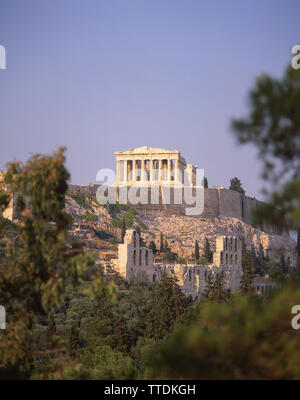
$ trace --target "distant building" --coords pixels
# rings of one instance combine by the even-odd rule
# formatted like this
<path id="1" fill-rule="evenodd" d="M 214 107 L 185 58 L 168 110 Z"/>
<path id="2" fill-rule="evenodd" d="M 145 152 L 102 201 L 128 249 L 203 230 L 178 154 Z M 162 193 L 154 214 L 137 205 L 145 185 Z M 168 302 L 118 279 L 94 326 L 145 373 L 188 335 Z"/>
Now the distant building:
<path id="1" fill-rule="evenodd" d="M 125 186 L 134 184 L 137 182 L 142 182 L 153 185 L 161 185 L 172 182 L 180 185 L 185 171 L 190 179 L 191 186 L 196 184 L 196 166 L 191 164 L 187 164 L 185 160 L 181 155 L 180 151 L 176 150 L 168 150 L 160 148 L 155 148 L 144 146 L 139 148 L 133 149 L 126 151 L 119 151 L 114 153 L 116 156 L 117 186 Z"/>

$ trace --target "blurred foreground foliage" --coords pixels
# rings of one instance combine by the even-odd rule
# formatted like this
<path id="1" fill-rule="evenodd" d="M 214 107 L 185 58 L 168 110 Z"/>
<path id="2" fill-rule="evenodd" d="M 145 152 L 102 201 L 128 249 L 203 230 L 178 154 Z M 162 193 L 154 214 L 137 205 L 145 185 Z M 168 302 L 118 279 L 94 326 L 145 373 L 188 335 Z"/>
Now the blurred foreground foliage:
<path id="1" fill-rule="evenodd" d="M 260 224 L 265 222 L 272 223 L 285 229 L 295 230 L 297 234 L 297 253 L 300 258 L 300 112 L 300 70 L 296 70 L 289 66 L 280 80 L 264 74 L 257 78 L 255 85 L 248 95 L 248 115 L 243 118 L 232 120 L 232 128 L 237 139 L 240 144 L 254 144 L 258 152 L 259 157 L 263 163 L 263 170 L 262 175 L 266 183 L 264 190 L 269 202 L 258 209 L 255 216 L 256 223 Z"/>
<path id="2" fill-rule="evenodd" d="M 291 287 L 275 294 L 272 298 L 263 300 L 257 296 L 243 295 L 236 296 L 232 302 L 223 304 L 207 302 L 202 306 L 198 321 L 189 326 L 180 325 L 173 331 L 169 337 L 153 348 L 146 361 L 145 374 L 146 378 L 167 379 L 300 379 L 300 332 L 292 329 L 290 320 L 291 312 L 291 305 L 300 303 L 300 288 Z"/>
<path id="3" fill-rule="evenodd" d="M 6 330 L 1 330 L 0 351 L 0 364 L 6 370 L 12 370 L 17 377 L 28 373 L 34 357 L 33 352 L 34 341 L 33 332 L 34 321 L 37 315 L 46 316 L 58 306 L 62 298 L 67 282 L 77 283 L 86 266 L 90 265 L 92 261 L 91 256 L 85 256 L 78 250 L 67 247 L 67 227 L 70 223 L 70 218 L 64 211 L 65 197 L 69 175 L 64 166 L 64 149 L 61 148 L 51 156 L 34 155 L 24 164 L 17 162 L 13 162 L 8 165 L 6 181 L 12 192 L 17 194 L 18 223 L 14 225 L 14 235 L 1 257 L 0 274 L 0 304 L 5 306 L 7 319 Z M 0 195 L 0 209 L 7 205 L 7 197 Z M 5 230 L 5 224 L 1 228 Z"/>

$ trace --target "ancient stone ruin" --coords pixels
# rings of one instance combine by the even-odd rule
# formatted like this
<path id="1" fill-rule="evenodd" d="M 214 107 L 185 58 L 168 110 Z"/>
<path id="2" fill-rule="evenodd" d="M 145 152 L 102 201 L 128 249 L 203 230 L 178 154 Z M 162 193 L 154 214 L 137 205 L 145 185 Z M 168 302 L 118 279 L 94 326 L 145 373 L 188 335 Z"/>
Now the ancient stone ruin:
<path id="1" fill-rule="evenodd" d="M 200 298 L 205 290 L 208 273 L 211 273 L 213 280 L 217 273 L 223 272 L 224 276 L 224 287 L 232 292 L 237 292 L 240 287 L 240 280 L 243 272 L 242 267 L 242 259 L 241 238 L 235 237 L 221 236 L 217 238 L 216 245 L 216 250 L 213 255 L 213 260 L 212 264 L 202 265 L 193 264 L 189 265 L 181 264 L 158 264 L 153 262 L 153 253 L 151 249 L 140 246 L 140 237 L 136 230 L 128 229 L 124 238 L 124 243 L 118 246 L 118 259 L 112 261 L 115 270 L 124 278 L 130 282 L 137 281 L 141 281 L 149 283 L 160 280 L 164 271 L 168 274 L 174 274 L 182 291 L 185 295 L 190 295 L 193 299 Z M 266 287 L 275 285 L 270 279 L 263 278 L 259 278 L 259 283 L 254 280 L 253 285 L 257 291 L 267 291 Z"/>

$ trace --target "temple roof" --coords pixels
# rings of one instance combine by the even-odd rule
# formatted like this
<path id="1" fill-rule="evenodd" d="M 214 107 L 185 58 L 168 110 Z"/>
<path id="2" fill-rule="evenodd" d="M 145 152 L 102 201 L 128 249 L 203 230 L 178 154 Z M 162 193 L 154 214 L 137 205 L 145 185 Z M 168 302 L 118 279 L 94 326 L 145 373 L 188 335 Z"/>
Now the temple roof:
<path id="1" fill-rule="evenodd" d="M 177 150 L 169 150 L 162 148 L 157 148 L 145 146 L 144 146 L 133 149 L 130 149 L 126 151 L 121 152 L 121 151 L 116 152 L 113 154 L 147 154 L 151 153 L 156 154 L 167 154 L 174 153 L 176 154 L 181 153 Z"/>

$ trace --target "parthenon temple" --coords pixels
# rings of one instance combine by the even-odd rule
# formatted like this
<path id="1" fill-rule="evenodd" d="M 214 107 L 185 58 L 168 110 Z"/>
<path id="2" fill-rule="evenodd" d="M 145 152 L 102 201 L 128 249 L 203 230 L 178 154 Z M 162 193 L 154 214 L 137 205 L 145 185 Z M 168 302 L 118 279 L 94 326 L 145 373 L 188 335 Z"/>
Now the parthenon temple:
<path id="1" fill-rule="evenodd" d="M 127 151 L 119 152 L 115 152 L 116 158 L 116 169 L 117 173 L 116 182 L 116 186 L 129 186 L 137 183 L 136 182 L 158 185 L 170 184 L 171 182 L 174 184 L 181 184 L 183 181 L 184 172 L 186 172 L 189 181 L 192 185 L 196 185 L 196 166 L 187 163 L 178 150 L 168 150 L 161 148 L 155 148 L 145 146 L 134 149 L 130 149 Z"/>

